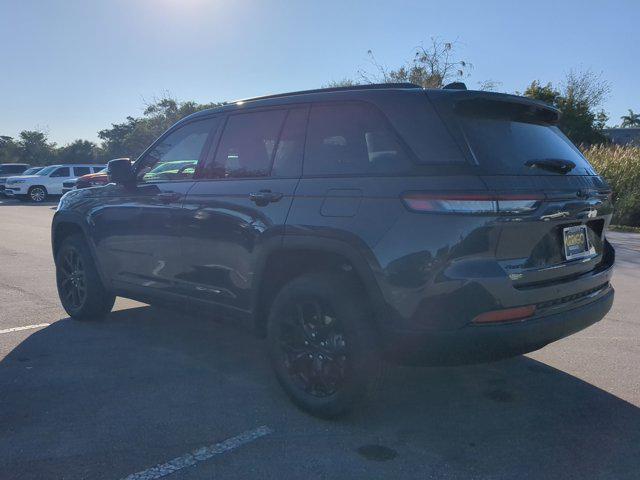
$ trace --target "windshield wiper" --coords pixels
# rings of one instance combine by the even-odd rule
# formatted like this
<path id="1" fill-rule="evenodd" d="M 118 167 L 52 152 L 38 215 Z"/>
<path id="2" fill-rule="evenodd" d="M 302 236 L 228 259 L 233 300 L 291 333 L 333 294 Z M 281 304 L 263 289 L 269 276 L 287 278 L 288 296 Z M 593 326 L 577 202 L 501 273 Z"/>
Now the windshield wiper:
<path id="1" fill-rule="evenodd" d="M 572 170 L 576 167 L 575 163 L 571 161 L 562 159 L 555 159 L 549 158 L 547 159 L 534 159 L 526 161 L 525 165 L 530 168 L 538 168 L 551 171 L 560 173 L 565 174 Z"/>

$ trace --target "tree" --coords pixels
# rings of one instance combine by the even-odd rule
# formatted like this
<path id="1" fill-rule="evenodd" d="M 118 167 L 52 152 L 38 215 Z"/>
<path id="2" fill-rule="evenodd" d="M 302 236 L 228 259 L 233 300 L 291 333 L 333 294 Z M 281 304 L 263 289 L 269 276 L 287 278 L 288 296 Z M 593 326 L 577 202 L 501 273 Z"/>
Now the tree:
<path id="1" fill-rule="evenodd" d="M 354 80 L 347 77 L 344 78 L 339 80 L 333 80 L 329 82 L 328 82 L 321 87 L 325 88 L 348 87 L 350 87 L 359 85 L 361 84 Z"/>
<path id="2" fill-rule="evenodd" d="M 533 81 L 525 91 L 524 95 L 547 103 L 557 108 L 561 113 L 559 127 L 574 143 L 587 145 L 607 142 L 602 132 L 608 118 L 604 110 L 596 110 L 609 93 L 610 88 L 608 83 L 602 79 L 600 75 L 596 75 L 589 71 L 582 72 L 570 71 L 558 91 L 550 82 L 544 85 L 537 81 Z"/>
<path id="3" fill-rule="evenodd" d="M 622 121 L 621 126 L 623 128 L 640 127 L 640 114 L 635 113 L 630 108 L 628 111 L 628 115 L 624 115 L 620 117 Z"/>
<path id="4" fill-rule="evenodd" d="M 97 160 L 97 145 L 90 141 L 78 139 L 56 150 L 57 163 L 95 163 Z"/>
<path id="5" fill-rule="evenodd" d="M 446 84 L 455 81 L 459 81 L 469 76 L 472 65 L 465 61 L 457 58 L 456 51 L 457 42 L 445 42 L 433 36 L 428 46 L 421 45 L 415 48 L 413 58 L 395 69 L 389 69 L 378 62 L 371 50 L 367 52 L 375 71 L 359 70 L 359 75 L 363 83 L 384 83 L 407 82 L 416 84 L 426 88 L 440 88 Z"/>
<path id="6" fill-rule="evenodd" d="M 33 165 L 44 165 L 53 163 L 55 160 L 55 144 L 48 141 L 46 133 L 38 130 L 33 130 L 29 131 L 25 130 L 20 132 L 17 144 L 19 161 Z"/>
<path id="7" fill-rule="evenodd" d="M 112 124 L 111 128 L 100 131 L 98 135 L 102 141 L 99 154 L 100 160 L 107 161 L 113 158 L 124 157 L 136 158 L 158 137 L 178 120 L 198 111 L 222 105 L 222 103 L 199 104 L 193 101 L 181 102 L 166 93 L 146 106 L 142 116 L 137 118 L 129 116 L 124 123 Z"/>
<path id="8" fill-rule="evenodd" d="M 8 136 L 0 136 L 0 163 L 15 163 L 19 161 L 18 145 L 12 137 Z"/>

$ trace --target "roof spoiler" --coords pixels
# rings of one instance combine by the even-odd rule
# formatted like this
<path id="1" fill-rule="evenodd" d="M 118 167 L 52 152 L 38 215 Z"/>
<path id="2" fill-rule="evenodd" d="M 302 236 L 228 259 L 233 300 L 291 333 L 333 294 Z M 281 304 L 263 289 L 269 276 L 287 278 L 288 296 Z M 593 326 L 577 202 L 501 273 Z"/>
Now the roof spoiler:
<path id="1" fill-rule="evenodd" d="M 452 82 L 448 84 L 443 86 L 442 89 L 461 90 L 467 90 L 467 85 L 463 82 Z"/>

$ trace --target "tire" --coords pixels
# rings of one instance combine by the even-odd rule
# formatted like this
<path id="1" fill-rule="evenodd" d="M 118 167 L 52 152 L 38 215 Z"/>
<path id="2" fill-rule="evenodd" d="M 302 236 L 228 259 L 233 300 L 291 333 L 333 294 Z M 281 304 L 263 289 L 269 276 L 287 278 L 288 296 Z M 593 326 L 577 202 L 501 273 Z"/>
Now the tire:
<path id="1" fill-rule="evenodd" d="M 48 192 L 44 186 L 33 186 L 29 188 L 27 195 L 30 201 L 37 203 L 41 203 L 47 200 Z"/>
<path id="2" fill-rule="evenodd" d="M 376 343 L 374 327 L 367 319 L 366 299 L 354 283 L 342 274 L 326 273 L 314 273 L 301 276 L 293 280 L 281 289 L 271 307 L 268 320 L 268 341 L 270 357 L 277 379 L 291 400 L 302 410 L 314 416 L 325 418 L 333 418 L 347 413 L 374 392 L 382 373 L 382 363 Z"/>
<path id="3" fill-rule="evenodd" d="M 77 234 L 70 236 L 64 240 L 55 257 L 56 269 L 56 280 L 59 297 L 63 307 L 69 316 L 77 320 L 98 320 L 104 318 L 111 310 L 115 301 L 115 296 L 104 287 L 98 273 L 88 246 L 82 236 Z"/>

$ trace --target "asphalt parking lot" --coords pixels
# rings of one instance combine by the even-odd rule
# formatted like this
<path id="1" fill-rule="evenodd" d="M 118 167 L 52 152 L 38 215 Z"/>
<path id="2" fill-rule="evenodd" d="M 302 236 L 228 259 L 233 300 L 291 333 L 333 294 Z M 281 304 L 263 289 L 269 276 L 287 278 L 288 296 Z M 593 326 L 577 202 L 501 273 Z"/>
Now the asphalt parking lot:
<path id="1" fill-rule="evenodd" d="M 450 368 L 392 368 L 376 402 L 346 418 L 330 422 L 314 419 L 296 410 L 281 391 L 267 365 L 265 345 L 246 331 L 219 319 L 194 317 L 118 298 L 114 312 L 102 323 L 79 323 L 68 318 L 57 301 L 49 228 L 55 204 L 35 205 L 0 199 L 0 479 L 82 479 L 158 478 L 161 473 L 169 479 L 256 478 L 613 478 L 640 479 L 640 235 L 615 233 L 608 235 L 617 248 L 617 267 L 613 282 L 618 294 L 613 309 L 603 321 L 582 332 L 526 356 L 490 364 Z"/>

